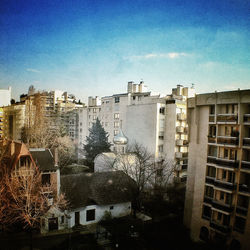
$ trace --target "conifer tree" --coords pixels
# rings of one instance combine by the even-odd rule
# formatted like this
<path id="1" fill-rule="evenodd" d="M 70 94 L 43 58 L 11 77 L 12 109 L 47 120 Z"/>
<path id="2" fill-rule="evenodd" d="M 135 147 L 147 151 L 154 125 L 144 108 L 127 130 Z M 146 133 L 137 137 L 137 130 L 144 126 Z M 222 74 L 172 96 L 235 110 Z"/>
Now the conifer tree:
<path id="1" fill-rule="evenodd" d="M 96 123 L 93 124 L 92 128 L 89 129 L 89 136 L 87 136 L 86 143 L 84 146 L 84 149 L 87 162 L 90 166 L 93 166 L 94 164 L 94 160 L 97 155 L 103 152 L 109 152 L 111 144 L 108 141 L 108 134 L 104 129 L 101 124 L 99 119 L 97 117 Z"/>

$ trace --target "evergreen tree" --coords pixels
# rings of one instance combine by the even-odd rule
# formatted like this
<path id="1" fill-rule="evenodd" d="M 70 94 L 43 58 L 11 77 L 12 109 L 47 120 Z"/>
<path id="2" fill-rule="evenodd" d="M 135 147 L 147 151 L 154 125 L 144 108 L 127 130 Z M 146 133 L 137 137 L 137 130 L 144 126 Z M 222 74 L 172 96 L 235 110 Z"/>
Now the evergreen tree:
<path id="1" fill-rule="evenodd" d="M 109 152 L 111 144 L 108 141 L 108 134 L 104 129 L 101 124 L 99 119 L 97 117 L 96 123 L 93 124 L 92 128 L 89 129 L 89 135 L 86 140 L 86 145 L 85 143 L 84 148 L 86 159 L 88 164 L 93 167 L 94 163 L 94 160 L 97 155 L 103 152 Z"/>

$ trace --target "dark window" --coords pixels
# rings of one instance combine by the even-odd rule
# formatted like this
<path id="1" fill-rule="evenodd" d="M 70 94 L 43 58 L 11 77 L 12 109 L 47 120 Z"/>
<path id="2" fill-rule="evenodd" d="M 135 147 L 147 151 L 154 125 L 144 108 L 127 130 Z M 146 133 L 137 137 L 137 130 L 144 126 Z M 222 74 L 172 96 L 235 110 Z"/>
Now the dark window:
<path id="1" fill-rule="evenodd" d="M 61 224 L 65 223 L 64 222 L 64 216 L 61 216 Z"/>
<path id="2" fill-rule="evenodd" d="M 212 105 L 210 107 L 210 114 L 215 114 L 215 107 L 216 106 Z"/>
<path id="3" fill-rule="evenodd" d="M 95 220 L 95 209 L 90 209 L 92 210 L 87 210 L 86 215 L 86 221 L 90 221 Z"/>
<path id="4" fill-rule="evenodd" d="M 234 229 L 234 230 L 238 231 L 242 233 L 244 233 L 246 221 L 244 218 L 236 216 L 235 218 Z"/>
<path id="5" fill-rule="evenodd" d="M 119 103 L 120 101 L 120 97 L 115 97 L 115 103 Z"/>
<path id="6" fill-rule="evenodd" d="M 205 218 L 203 217 L 207 218 L 211 218 L 211 208 L 209 206 L 205 206 L 204 204 L 203 209 L 203 216 L 201 217 Z"/>
<path id="7" fill-rule="evenodd" d="M 113 210 L 114 208 L 114 206 L 110 206 L 110 210 Z"/>
<path id="8" fill-rule="evenodd" d="M 159 109 L 159 113 L 164 115 L 165 113 L 165 107 L 162 107 Z"/>
<path id="9" fill-rule="evenodd" d="M 51 184 L 50 181 L 50 174 L 42 174 L 42 185 L 50 185 Z"/>
<path id="10" fill-rule="evenodd" d="M 137 99 L 136 98 L 136 96 L 133 96 L 133 100 Z"/>

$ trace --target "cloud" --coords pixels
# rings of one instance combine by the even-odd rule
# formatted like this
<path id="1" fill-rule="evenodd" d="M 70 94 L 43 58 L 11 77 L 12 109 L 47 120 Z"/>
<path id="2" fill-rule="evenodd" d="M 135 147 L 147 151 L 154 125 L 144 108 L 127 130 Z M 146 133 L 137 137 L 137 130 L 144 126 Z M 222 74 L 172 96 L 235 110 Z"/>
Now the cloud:
<path id="1" fill-rule="evenodd" d="M 27 68 L 26 71 L 36 73 L 40 73 L 42 72 L 36 69 L 31 68 Z"/>
<path id="2" fill-rule="evenodd" d="M 160 58 L 175 59 L 181 57 L 189 56 L 189 54 L 181 52 L 172 52 L 168 53 L 151 53 L 143 55 L 137 56 L 131 56 L 127 58 L 124 59 L 126 59 L 134 61 L 135 60 L 146 60 L 156 58 Z"/>

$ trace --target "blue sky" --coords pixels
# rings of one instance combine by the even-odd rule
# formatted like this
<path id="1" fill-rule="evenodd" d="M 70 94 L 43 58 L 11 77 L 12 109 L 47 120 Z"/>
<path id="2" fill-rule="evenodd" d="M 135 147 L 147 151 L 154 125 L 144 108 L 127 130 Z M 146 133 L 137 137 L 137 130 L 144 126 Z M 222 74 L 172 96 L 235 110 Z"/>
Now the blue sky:
<path id="1" fill-rule="evenodd" d="M 226 90 L 250 88 L 250 0 L 216 0 L 212 1 L 188 0 L 173 1 L 163 0 L 133 0 L 73 0 L 28 0 L 22 1 L 2 0 L 0 4 L 0 89 L 12 85 L 14 98 L 27 91 L 28 87 L 32 84 L 39 90 L 65 89 L 85 101 L 88 95 L 97 95 L 102 96 L 125 92 L 127 81 L 139 82 L 142 78 L 150 89 L 156 92 L 169 93 L 176 84 L 181 84 L 189 86 L 194 83 L 198 93 L 220 90 Z"/>

